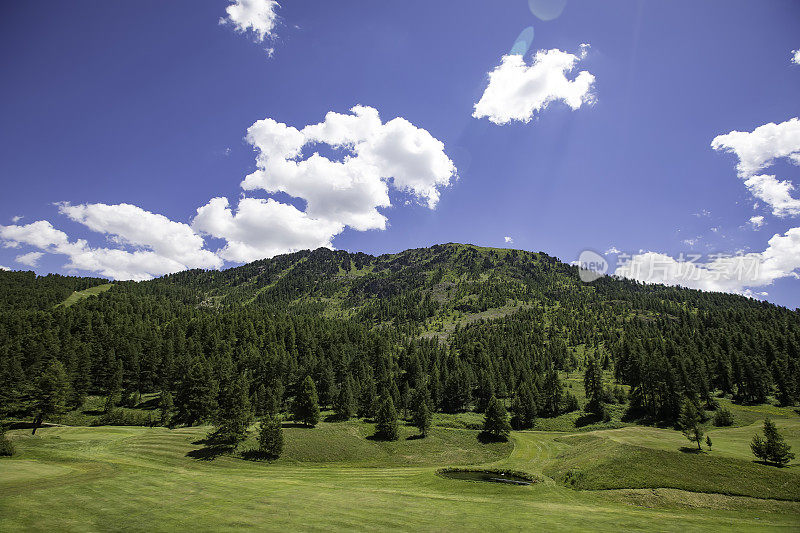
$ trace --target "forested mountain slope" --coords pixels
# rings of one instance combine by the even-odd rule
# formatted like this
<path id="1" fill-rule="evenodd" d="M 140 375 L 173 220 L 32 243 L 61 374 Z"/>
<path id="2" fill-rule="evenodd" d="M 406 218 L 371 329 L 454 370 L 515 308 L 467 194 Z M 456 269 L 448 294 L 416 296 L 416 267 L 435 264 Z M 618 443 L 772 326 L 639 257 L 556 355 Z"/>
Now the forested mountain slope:
<path id="1" fill-rule="evenodd" d="M 630 388 L 629 416 L 650 420 L 674 420 L 685 397 L 713 408 L 714 395 L 726 394 L 741 402 L 761 403 L 770 398 L 787 406 L 797 401 L 800 360 L 800 313 L 739 296 L 636 283 L 608 277 L 586 285 L 579 280 L 577 268 L 541 253 L 447 244 L 376 257 L 324 249 L 293 253 L 222 271 L 188 271 L 147 282 L 119 282 L 106 292 L 65 307 L 56 305 L 74 291 L 101 284 L 106 280 L 53 277 L 36 278 L 30 273 L 0 272 L 0 399 L 5 415 L 25 416 L 35 411 L 43 377 L 67 383 L 70 404 L 79 405 L 88 394 L 107 395 L 124 404 L 140 392 L 170 391 L 180 420 L 189 423 L 212 419 L 229 394 L 230 384 L 241 377 L 257 413 L 282 409 L 294 396 L 296 387 L 308 375 L 316 382 L 322 405 L 334 405 L 343 395 L 352 397 L 361 416 L 372 416 L 379 396 L 390 395 L 401 406 L 412 393 L 422 391 L 439 411 L 481 410 L 492 395 L 529 403 L 530 416 L 552 416 L 576 406 L 565 393 L 560 375 L 596 362 Z"/>

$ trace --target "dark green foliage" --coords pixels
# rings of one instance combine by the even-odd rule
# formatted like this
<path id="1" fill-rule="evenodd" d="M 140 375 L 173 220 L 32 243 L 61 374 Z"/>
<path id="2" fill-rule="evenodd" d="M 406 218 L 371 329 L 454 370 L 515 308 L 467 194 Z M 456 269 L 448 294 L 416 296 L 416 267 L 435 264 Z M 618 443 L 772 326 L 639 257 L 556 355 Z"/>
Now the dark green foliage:
<path id="1" fill-rule="evenodd" d="M 602 370 L 596 358 L 592 356 L 587 362 L 584 377 L 584 387 L 586 396 L 588 400 L 586 410 L 591 413 L 600 414 L 602 411 L 602 404 L 604 400 L 603 395 L 603 381 Z"/>
<path id="2" fill-rule="evenodd" d="M 352 381 L 348 376 L 341 386 L 334 406 L 337 418 L 340 420 L 345 421 L 353 417 L 356 411 L 356 407 L 352 389 Z"/>
<path id="3" fill-rule="evenodd" d="M 247 430 L 253 419 L 253 413 L 248 392 L 249 388 L 248 379 L 244 375 L 232 380 L 231 385 L 223 389 L 218 412 L 216 416 L 217 420 L 215 429 L 209 439 L 215 443 L 234 447 L 247 437 Z"/>
<path id="4" fill-rule="evenodd" d="M 105 281 L 0 272 L 0 416 L 34 419 L 38 378 L 52 357 L 66 369 L 69 406 L 78 407 L 88 395 L 110 397 L 109 410 L 123 397 L 130 406 L 139 392 L 171 391 L 175 405 L 174 423 L 194 424 L 212 421 L 234 375 L 247 374 L 254 407 L 259 415 L 282 412 L 307 375 L 319 386 L 320 402 L 336 404 L 347 376 L 360 417 L 375 417 L 380 396 L 387 394 L 405 412 L 405 391 L 426 386 L 432 411 L 485 410 L 492 394 L 514 402 L 523 383 L 529 386 L 539 417 L 551 417 L 574 407 L 559 379 L 559 372 L 579 368 L 581 354 L 589 354 L 601 369 L 613 370 L 617 382 L 629 389 L 628 416 L 650 422 L 676 423 L 684 397 L 712 408 L 716 390 L 730 395 L 738 402 L 759 402 L 773 395 L 784 405 L 797 404 L 800 357 L 800 314 L 763 302 L 736 296 L 604 278 L 589 285 L 579 281 L 576 269 L 544 254 L 448 244 L 377 257 L 324 249 L 288 254 L 222 271 L 187 271 L 142 283 L 118 282 L 107 291 L 69 306 L 55 306 L 73 292 Z M 624 403 L 622 386 L 601 389 L 601 403 Z M 458 321 L 453 329 L 426 331 L 441 318 Z M 497 318 L 479 319 L 468 314 L 481 311 Z"/>
<path id="5" fill-rule="evenodd" d="M 159 400 L 160 422 L 162 426 L 171 428 L 174 409 L 174 403 L 172 395 L 169 391 L 162 391 Z"/>
<path id="6" fill-rule="evenodd" d="M 689 441 L 696 443 L 699 451 L 701 449 L 701 443 L 705 432 L 701 422 L 697 408 L 691 400 L 686 399 L 684 403 L 678 423 L 683 433 Z"/>
<path id="7" fill-rule="evenodd" d="M 206 361 L 197 358 L 191 365 L 186 373 L 180 377 L 178 382 L 176 402 L 180 419 L 187 424 L 192 425 L 202 421 L 210 420 L 216 412 L 217 402 L 218 386 Z"/>
<path id="8" fill-rule="evenodd" d="M 259 452 L 269 458 L 277 458 L 281 455 L 284 445 L 284 438 L 282 426 L 282 419 L 278 416 L 268 415 L 261 419 L 258 443 L 258 448 Z"/>
<path id="9" fill-rule="evenodd" d="M 380 402 L 380 406 L 376 416 L 376 436 L 382 440 L 393 441 L 398 440 L 399 436 L 399 428 L 397 414 L 391 396 L 386 395 Z"/>
<path id="10" fill-rule="evenodd" d="M 774 423 L 768 418 L 765 419 L 763 428 L 764 434 L 764 439 L 758 433 L 754 437 L 751 443 L 751 449 L 754 455 L 763 461 L 771 463 L 777 466 L 783 466 L 789 463 L 796 456 L 791 451 L 791 447 L 785 443 L 783 436 L 778 432 Z"/>
<path id="11" fill-rule="evenodd" d="M 319 403 L 316 388 L 314 382 L 310 376 L 307 376 L 302 383 L 292 405 L 292 413 L 294 420 L 311 427 L 315 426 L 319 422 L 320 414 Z"/>
<path id="12" fill-rule="evenodd" d="M 427 401 L 419 401 L 414 407 L 412 415 L 412 424 L 419 430 L 419 434 L 423 437 L 426 437 L 429 431 L 432 421 L 432 414 Z"/>
<path id="13" fill-rule="evenodd" d="M 538 413 L 536 398 L 529 383 L 525 382 L 517 392 L 512 403 L 512 417 L 511 424 L 513 428 L 519 430 L 532 428 Z"/>
<path id="14" fill-rule="evenodd" d="M 710 437 L 711 436 L 706 435 L 706 444 L 709 449 L 709 451 L 712 447 L 712 441 Z"/>
<path id="15" fill-rule="evenodd" d="M 13 443 L 8 438 L 6 434 L 6 430 L 4 426 L 0 426 L 0 456 L 11 456 L 15 453 L 15 449 Z"/>
<path id="16" fill-rule="evenodd" d="M 719 408 L 714 414 L 713 420 L 713 424 L 718 427 L 732 426 L 734 424 L 735 420 L 733 413 L 727 408 Z"/>
<path id="17" fill-rule="evenodd" d="M 506 409 L 500 401 L 493 396 L 489 400 L 485 414 L 483 430 L 483 434 L 494 440 L 507 440 L 511 427 Z"/>
<path id="18" fill-rule="evenodd" d="M 69 393 L 69 383 L 63 365 L 57 360 L 53 359 L 49 362 L 38 380 L 34 398 L 34 426 L 32 432 L 34 434 L 43 421 L 62 414 L 67 411 L 67 401 Z"/>

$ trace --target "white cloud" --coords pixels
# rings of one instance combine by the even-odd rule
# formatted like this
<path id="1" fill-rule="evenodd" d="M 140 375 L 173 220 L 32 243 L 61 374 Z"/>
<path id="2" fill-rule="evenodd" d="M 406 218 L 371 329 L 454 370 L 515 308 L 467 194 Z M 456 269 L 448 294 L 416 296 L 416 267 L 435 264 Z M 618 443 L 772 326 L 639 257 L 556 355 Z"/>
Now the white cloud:
<path id="1" fill-rule="evenodd" d="M 391 207 L 389 192 L 393 190 L 434 209 L 440 198 L 440 190 L 457 178 L 455 165 L 444 152 L 444 144 L 428 132 L 399 117 L 384 123 L 372 107 L 355 106 L 349 114 L 328 113 L 324 121 L 299 130 L 268 118 L 254 123 L 248 130 L 246 138 L 256 150 L 256 170 L 240 183 L 245 190 L 263 189 L 269 193 L 284 193 L 299 201 L 283 202 L 276 199 L 242 198 L 234 209 L 225 198 L 214 198 L 199 208 L 190 226 L 130 204 L 57 204 L 60 213 L 96 232 L 102 233 L 116 247 L 94 248 L 84 240 L 70 241 L 67 234 L 43 220 L 26 225 L 0 226 L 0 239 L 5 247 L 32 246 L 43 252 L 65 255 L 70 259 L 65 268 L 95 272 L 118 279 L 146 279 L 190 268 L 221 268 L 225 261 L 245 262 L 303 249 L 332 246 L 332 239 L 347 227 L 360 231 L 386 228 L 388 218 L 378 209 Z M 206 236 L 225 240 L 224 246 L 215 253 L 204 248 Z M 303 148 L 317 148 L 325 143 L 334 156 L 324 156 L 316 152 L 304 158 Z"/>
<path id="2" fill-rule="evenodd" d="M 770 166 L 778 159 L 785 159 L 796 165 L 800 165 L 800 119 L 794 118 L 779 124 L 770 123 L 757 127 L 751 132 L 734 131 L 715 137 L 710 146 L 715 150 L 720 150 L 732 153 L 738 157 L 737 172 L 753 195 L 771 206 L 774 215 L 781 217 L 800 214 L 800 200 L 790 196 L 794 186 L 788 181 L 780 181 L 773 175 L 757 174 L 762 170 Z"/>
<path id="3" fill-rule="evenodd" d="M 796 50 L 794 50 L 790 53 L 792 53 L 791 62 L 795 64 L 800 65 L 800 49 Z"/>
<path id="4" fill-rule="evenodd" d="M 280 4 L 275 0 L 230 0 L 230 4 L 226 9 L 227 16 L 220 19 L 220 23 L 233 25 L 236 31 L 242 33 L 251 32 L 258 41 L 264 41 L 273 35 L 277 17 L 276 9 Z"/>
<path id="5" fill-rule="evenodd" d="M 70 241 L 66 233 L 53 227 L 50 222 L 42 220 L 25 225 L 0 226 L 0 235 L 5 247 L 16 248 L 22 245 L 29 245 L 47 253 L 66 255 L 70 261 L 65 265 L 66 269 L 90 272 L 120 280 L 144 280 L 194 267 L 205 267 L 221 266 L 223 262 L 208 251 L 187 249 L 185 228 L 189 226 L 172 222 L 163 217 L 123 204 L 121 211 L 115 211 L 121 206 L 107 206 L 103 204 L 92 204 L 84 206 L 71 206 L 63 203 L 59 208 L 68 216 L 94 230 L 109 234 L 117 244 L 150 249 L 128 251 L 121 249 L 93 248 L 84 240 Z M 149 223 L 152 234 L 149 239 L 143 234 L 141 225 Z M 127 214 L 132 218 L 126 224 L 121 215 Z M 158 232 L 171 232 L 175 235 L 163 235 Z M 203 238 L 196 236 L 201 244 Z M 178 259 L 191 260 L 184 263 Z M 169 249 L 171 243 L 175 248 Z"/>
<path id="6" fill-rule="evenodd" d="M 306 126 L 301 130 L 268 118 L 254 123 L 248 130 L 247 139 L 257 151 L 257 170 L 246 177 L 240 185 L 246 190 L 262 189 L 270 193 L 285 193 L 305 202 L 304 212 L 294 208 L 278 210 L 278 202 L 262 203 L 257 209 L 270 212 L 276 224 L 279 213 L 301 223 L 303 229 L 296 234 L 298 241 L 294 243 L 284 240 L 282 249 L 260 241 L 240 256 L 249 257 L 258 251 L 299 249 L 307 247 L 308 235 L 317 246 L 330 245 L 331 238 L 347 226 L 359 231 L 385 229 L 387 218 L 378 209 L 392 206 L 388 192 L 391 188 L 409 195 L 433 209 L 440 199 L 440 189 L 449 185 L 456 177 L 456 168 L 444 151 L 444 144 L 428 132 L 399 117 L 383 124 L 375 108 L 355 105 L 350 114 L 328 113 L 323 122 Z M 303 159 L 303 149 L 327 144 L 333 152 L 342 156 L 338 161 L 315 152 Z M 203 224 L 195 223 L 195 227 L 213 235 Z M 227 259 L 238 247 L 234 244 L 225 254 Z M 247 209 L 255 209 L 254 204 L 246 203 Z M 319 231 L 324 228 L 328 232 L 324 237 Z M 218 204 L 213 212 L 220 213 Z"/>
<path id="7" fill-rule="evenodd" d="M 218 268 L 222 266 L 222 260 L 210 251 L 203 249 L 204 243 L 203 238 L 194 232 L 189 225 L 172 221 L 163 215 L 152 213 L 130 204 L 109 205 L 105 204 L 90 204 L 72 205 L 63 202 L 59 207 L 59 211 L 71 219 L 84 225 L 93 231 L 109 235 L 112 242 L 125 246 L 148 248 L 160 256 L 182 264 L 189 268 Z"/>
<path id="8" fill-rule="evenodd" d="M 14 224 L 15 224 L 20 221 L 23 217 L 24 216 L 18 215 L 17 216 L 13 216 L 11 219 Z"/>
<path id="9" fill-rule="evenodd" d="M 0 265 L 0 270 L 11 271 L 11 269 L 10 268 L 3 265 Z"/>
<path id="10" fill-rule="evenodd" d="M 509 244 L 513 244 L 513 238 L 509 236 L 505 236 L 504 238 L 504 242 Z"/>
<path id="11" fill-rule="evenodd" d="M 784 234 L 775 234 L 768 242 L 767 248 L 762 253 L 751 253 L 732 256 L 709 256 L 707 262 L 701 262 L 699 257 L 685 256 L 677 259 L 665 254 L 653 252 L 646 252 L 635 255 L 617 268 L 615 274 L 645 282 L 675 285 L 704 290 L 754 295 L 752 288 L 770 285 L 776 280 L 788 277 L 800 277 L 797 272 L 800 268 L 800 228 L 792 228 Z"/>
<path id="12" fill-rule="evenodd" d="M 800 199 L 792 197 L 791 193 L 795 188 L 793 184 L 787 180 L 780 181 L 773 175 L 754 175 L 745 180 L 745 184 L 753 195 L 767 204 L 771 206 L 773 215 L 781 217 L 800 215 Z"/>
<path id="13" fill-rule="evenodd" d="M 250 198 L 241 198 L 235 214 L 230 207 L 227 198 L 214 198 L 198 209 L 192 225 L 196 230 L 217 238 L 225 239 L 227 243 L 218 253 L 220 257 L 233 262 L 247 262 L 297 250 L 324 247 L 332 248 L 331 239 L 345 228 L 342 224 L 313 218 L 291 205 L 278 202 L 272 199 L 267 200 Z"/>
<path id="14" fill-rule="evenodd" d="M 45 253 L 33 251 L 35 252 L 31 252 L 17 256 L 15 261 L 26 266 L 35 267 L 38 261 Z"/>
<path id="15" fill-rule="evenodd" d="M 532 64 L 527 65 L 522 55 L 504 55 L 500 65 L 488 73 L 489 83 L 480 99 L 474 106 L 473 117 L 478 118 L 486 117 L 495 124 L 506 124 L 513 120 L 528 122 L 552 102 L 561 100 L 574 110 L 585 104 L 592 104 L 594 97 L 591 91 L 595 80 L 595 76 L 587 71 L 580 71 L 573 80 L 567 79 L 567 73 L 571 72 L 579 61 L 585 58 L 589 46 L 584 44 L 578 56 L 556 49 L 538 51 L 534 56 Z"/>
<path id="16" fill-rule="evenodd" d="M 758 215 L 759 216 L 754 216 L 749 219 L 749 224 L 751 224 L 754 229 L 758 229 L 762 227 L 765 223 L 765 219 L 764 216 Z"/>
<path id="17" fill-rule="evenodd" d="M 619 254 L 622 252 L 619 249 L 612 245 L 611 247 L 607 249 L 604 253 L 614 255 Z"/>

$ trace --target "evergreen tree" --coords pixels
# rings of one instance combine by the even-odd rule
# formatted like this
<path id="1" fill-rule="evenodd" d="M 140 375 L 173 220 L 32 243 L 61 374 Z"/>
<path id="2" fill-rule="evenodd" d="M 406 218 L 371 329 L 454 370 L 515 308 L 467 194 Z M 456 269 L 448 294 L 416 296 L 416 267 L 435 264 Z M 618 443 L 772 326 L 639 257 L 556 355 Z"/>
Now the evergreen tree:
<path id="1" fill-rule="evenodd" d="M 400 395 L 400 404 L 403 414 L 403 418 L 408 419 L 408 412 L 411 407 L 412 395 L 409 385 L 407 380 L 403 385 Z"/>
<path id="2" fill-rule="evenodd" d="M 268 415 L 261 419 L 259 438 L 259 452 L 268 457 L 272 458 L 276 458 L 280 456 L 283 450 L 284 444 L 284 438 L 282 426 L 282 419 L 278 416 Z"/>
<path id="3" fill-rule="evenodd" d="M 163 427 L 171 427 L 174 408 L 174 403 L 172 394 L 167 390 L 161 392 L 159 404 L 160 416 L 160 422 Z"/>
<path id="4" fill-rule="evenodd" d="M 320 414 L 319 402 L 315 385 L 311 377 L 307 376 L 302 383 L 292 405 L 292 412 L 294 420 L 302 423 L 309 427 L 313 427 L 319 422 Z"/>
<path id="5" fill-rule="evenodd" d="M 392 399 L 390 395 L 385 395 L 381 401 L 376 418 L 376 436 L 384 440 L 395 441 L 399 439 L 399 428 L 396 411 Z"/>
<path id="6" fill-rule="evenodd" d="M 537 413 L 537 407 L 535 398 L 529 384 L 526 382 L 521 385 L 512 402 L 512 419 L 511 424 L 516 429 L 529 429 L 533 427 Z"/>
<path id="7" fill-rule="evenodd" d="M 35 392 L 33 412 L 34 412 L 34 426 L 32 432 L 34 434 L 43 421 L 49 418 L 66 413 L 69 390 L 69 382 L 63 365 L 58 360 L 52 359 L 38 380 Z"/>
<path id="8" fill-rule="evenodd" d="M 603 387 L 603 377 L 602 370 L 597 360 L 594 356 L 590 356 L 584 374 L 584 386 L 586 397 L 588 401 L 586 408 L 587 411 L 599 415 L 602 411 Z"/>
<path id="9" fill-rule="evenodd" d="M 419 434 L 423 437 L 426 437 L 430 428 L 432 421 L 432 415 L 427 401 L 424 398 L 414 404 L 412 414 L 412 423 L 419 430 Z"/>
<path id="10" fill-rule="evenodd" d="M 778 431 L 774 423 L 769 418 L 765 418 L 763 428 L 764 436 L 763 440 L 760 435 L 756 434 L 751 443 L 751 449 L 755 456 L 763 461 L 772 463 L 777 466 L 784 466 L 794 459 L 795 454 L 790 451 L 791 447 L 785 443 L 784 438 Z"/>
<path id="11" fill-rule="evenodd" d="M 336 415 L 339 420 L 345 421 L 350 419 L 355 414 L 356 408 L 352 390 L 352 381 L 348 376 L 344 381 L 341 386 L 334 406 Z"/>
<path id="12" fill-rule="evenodd" d="M 706 444 L 709 449 L 710 451 L 712 447 L 712 441 L 709 435 L 706 435 Z"/>
<path id="13" fill-rule="evenodd" d="M 375 416 L 377 407 L 377 396 L 376 385 L 371 376 L 368 376 L 366 382 L 361 382 L 361 392 L 359 397 L 358 410 L 357 415 L 362 418 L 372 418 Z"/>
<path id="14" fill-rule="evenodd" d="M 113 368 L 108 378 L 105 389 L 106 395 L 106 401 L 104 409 L 105 413 L 110 413 L 117 404 L 119 400 L 119 396 L 122 391 L 123 381 L 123 365 L 122 360 L 117 359 L 113 364 Z"/>
<path id="15" fill-rule="evenodd" d="M 217 409 L 217 383 L 207 365 L 202 360 L 198 359 L 191 364 L 188 370 L 179 382 L 176 399 L 179 418 L 189 425 L 211 418 Z"/>
<path id="16" fill-rule="evenodd" d="M 247 430 L 253 419 L 253 414 L 249 398 L 249 389 L 247 377 L 242 374 L 229 385 L 224 391 L 217 415 L 216 428 L 210 439 L 216 443 L 235 447 L 246 438 Z"/>
<path id="17" fill-rule="evenodd" d="M 485 414 L 483 433 L 495 440 L 507 440 L 511 427 L 508 419 L 508 415 L 506 409 L 498 399 L 493 396 L 489 400 Z"/>
<path id="18" fill-rule="evenodd" d="M 701 444 L 704 433 L 704 429 L 701 423 L 700 417 L 694 403 L 690 400 L 686 398 L 679 420 L 679 425 L 683 433 L 689 441 L 696 443 L 700 451 L 701 449 Z"/>

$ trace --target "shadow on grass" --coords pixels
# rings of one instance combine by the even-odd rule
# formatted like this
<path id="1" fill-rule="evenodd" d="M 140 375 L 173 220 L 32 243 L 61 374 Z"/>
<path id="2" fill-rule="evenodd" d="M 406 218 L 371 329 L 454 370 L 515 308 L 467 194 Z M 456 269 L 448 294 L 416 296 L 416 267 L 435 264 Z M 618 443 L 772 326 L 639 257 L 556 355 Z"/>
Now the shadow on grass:
<path id="1" fill-rule="evenodd" d="M 682 453 L 695 454 L 703 454 L 706 453 L 702 450 L 697 448 L 685 446 L 681 446 L 679 449 Z"/>
<path id="2" fill-rule="evenodd" d="M 278 457 L 273 455 L 267 454 L 255 449 L 247 450 L 241 453 L 240 455 L 243 459 L 252 461 L 263 462 L 272 462 L 278 459 Z"/>
<path id="3" fill-rule="evenodd" d="M 415 434 L 407 437 L 406 436 L 406 440 L 417 440 L 425 438 L 425 436 L 421 434 Z"/>
<path id="4" fill-rule="evenodd" d="M 210 445 L 202 448 L 189 451 L 185 456 L 195 459 L 209 461 L 216 459 L 219 456 L 227 454 L 233 451 L 233 447 L 225 445 Z"/>
<path id="5" fill-rule="evenodd" d="M 297 428 L 312 429 L 316 426 L 305 425 L 307 424 L 296 422 L 283 422 L 282 425 L 283 428 Z"/>
<path id="6" fill-rule="evenodd" d="M 579 417 L 575 421 L 575 427 L 581 427 L 602 422 L 602 416 L 592 413 L 586 413 Z"/>
<path id="7" fill-rule="evenodd" d="M 509 441 L 507 436 L 501 436 L 493 435 L 489 433 L 485 432 L 480 432 L 477 437 L 478 441 L 483 444 L 496 443 L 505 442 Z"/>

